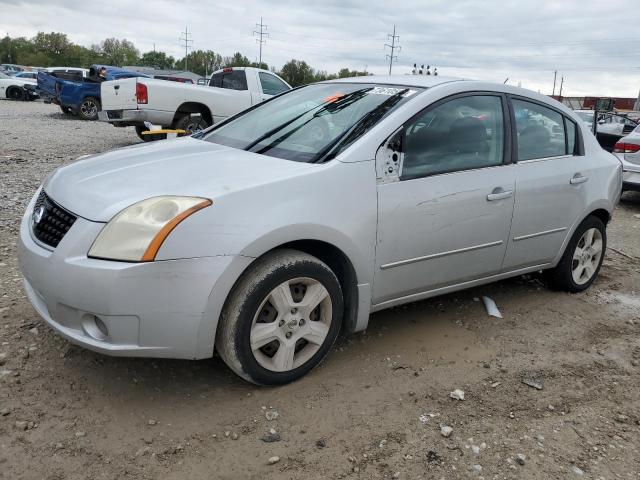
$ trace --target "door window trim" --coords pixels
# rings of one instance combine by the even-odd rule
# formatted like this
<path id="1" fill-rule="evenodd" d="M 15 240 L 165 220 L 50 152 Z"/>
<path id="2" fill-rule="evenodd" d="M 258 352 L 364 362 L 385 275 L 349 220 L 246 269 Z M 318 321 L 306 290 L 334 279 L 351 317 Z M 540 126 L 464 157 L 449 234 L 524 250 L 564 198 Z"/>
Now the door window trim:
<path id="1" fill-rule="evenodd" d="M 514 163 L 529 163 L 564 158 L 580 157 L 585 156 L 584 144 L 582 133 L 582 129 L 579 124 L 569 117 L 566 113 L 552 105 L 546 103 L 532 98 L 514 94 L 506 94 L 506 98 L 509 105 L 509 111 L 511 116 L 512 132 L 512 140 L 513 150 L 512 155 Z M 576 143 L 574 147 L 574 153 L 545 157 L 523 160 L 518 160 L 518 144 L 517 127 L 515 117 L 515 111 L 512 100 L 517 100 L 532 103 L 551 110 L 561 115 L 563 120 L 563 124 L 565 141 L 565 152 L 567 152 L 568 144 L 567 139 L 566 122 L 569 121 L 573 122 L 576 130 Z"/>
<path id="2" fill-rule="evenodd" d="M 480 90 L 482 91 L 470 91 L 454 94 L 440 99 L 424 108 L 405 121 L 402 126 L 402 139 L 403 151 L 406 145 L 406 126 L 430 111 L 448 102 L 462 98 L 476 96 L 490 96 L 500 98 L 502 108 L 503 120 L 503 156 L 501 164 L 489 165 L 482 167 L 473 167 L 461 169 L 455 169 L 417 176 L 407 177 L 403 177 L 403 171 L 404 165 L 401 163 L 398 177 L 400 181 L 408 181 L 448 174 L 499 167 L 511 164 L 514 160 L 514 153 L 511 139 L 513 127 L 508 105 L 507 97 L 504 92 Z"/>

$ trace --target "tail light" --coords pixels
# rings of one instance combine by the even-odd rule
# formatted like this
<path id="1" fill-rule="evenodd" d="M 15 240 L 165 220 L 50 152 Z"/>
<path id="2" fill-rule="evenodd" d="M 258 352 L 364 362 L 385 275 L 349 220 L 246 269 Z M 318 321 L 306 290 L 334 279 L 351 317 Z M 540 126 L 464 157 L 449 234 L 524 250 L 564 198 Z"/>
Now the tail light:
<path id="1" fill-rule="evenodd" d="M 614 148 L 614 152 L 617 153 L 635 153 L 640 152 L 640 145 L 622 142 L 619 142 L 615 144 Z"/>
<path id="2" fill-rule="evenodd" d="M 136 83 L 136 95 L 137 103 L 140 104 L 147 104 L 148 102 L 148 94 L 147 87 L 145 84 L 141 83 Z"/>

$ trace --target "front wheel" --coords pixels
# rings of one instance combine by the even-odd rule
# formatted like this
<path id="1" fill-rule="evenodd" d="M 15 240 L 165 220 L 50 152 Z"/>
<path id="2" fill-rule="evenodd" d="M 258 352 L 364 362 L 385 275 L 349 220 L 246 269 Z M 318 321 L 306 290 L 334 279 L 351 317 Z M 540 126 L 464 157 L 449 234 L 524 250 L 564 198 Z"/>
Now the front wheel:
<path id="1" fill-rule="evenodd" d="M 565 251 L 558 265 L 546 273 L 550 286 L 573 293 L 584 291 L 591 285 L 599 273 L 605 254 L 607 241 L 605 224 L 598 218 L 590 215 L 579 225 L 567 246 Z"/>
<path id="2" fill-rule="evenodd" d="M 14 86 L 7 89 L 6 94 L 7 98 L 13 100 L 21 101 L 25 99 L 25 95 L 23 90 L 21 88 L 17 87 Z"/>
<path id="3" fill-rule="evenodd" d="M 99 100 L 93 97 L 86 97 L 82 102 L 79 107 L 78 112 L 79 116 L 84 120 L 88 120 L 92 121 L 98 119 L 98 113 L 101 109 L 101 104 Z"/>
<path id="4" fill-rule="evenodd" d="M 282 249 L 274 251 L 257 260 L 243 276 L 233 290 L 223 309 L 216 338 L 216 350 L 228 366 L 242 378 L 259 385 L 277 385 L 292 382 L 306 374 L 323 360 L 338 336 L 343 316 L 343 297 L 339 281 L 331 269 L 317 258 L 299 251 Z"/>

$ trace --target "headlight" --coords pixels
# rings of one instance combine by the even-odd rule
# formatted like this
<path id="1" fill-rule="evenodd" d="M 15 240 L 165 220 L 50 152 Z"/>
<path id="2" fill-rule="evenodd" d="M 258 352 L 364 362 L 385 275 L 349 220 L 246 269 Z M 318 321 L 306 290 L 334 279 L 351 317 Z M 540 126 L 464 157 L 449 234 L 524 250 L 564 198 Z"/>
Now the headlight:
<path id="1" fill-rule="evenodd" d="M 183 220 L 195 212 L 212 204 L 211 200 L 207 199 L 194 197 L 162 196 L 147 199 L 127 207 L 110 220 L 97 237 L 90 249 L 88 256 L 98 258 L 133 262 L 146 261 L 153 261 L 162 244 L 171 231 Z"/>

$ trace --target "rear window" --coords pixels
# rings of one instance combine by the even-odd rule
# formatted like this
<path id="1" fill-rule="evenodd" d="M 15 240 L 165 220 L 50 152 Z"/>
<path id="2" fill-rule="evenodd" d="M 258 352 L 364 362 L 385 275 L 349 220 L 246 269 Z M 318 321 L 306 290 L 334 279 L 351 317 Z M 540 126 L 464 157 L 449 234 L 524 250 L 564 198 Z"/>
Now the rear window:
<path id="1" fill-rule="evenodd" d="M 224 72 L 224 71 L 213 74 L 209 82 L 209 86 L 236 90 L 248 90 L 247 84 L 246 75 L 244 70 L 233 70 L 229 72 Z"/>

